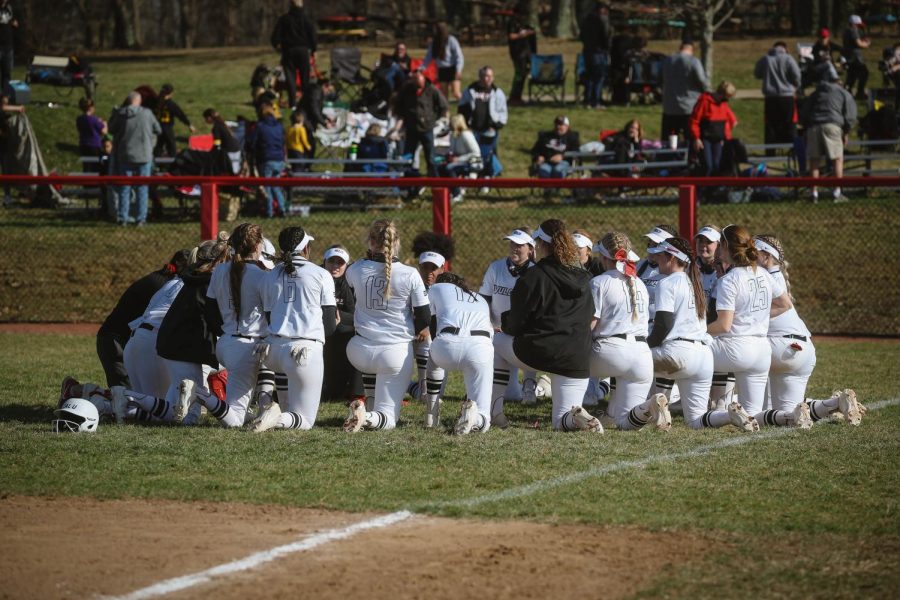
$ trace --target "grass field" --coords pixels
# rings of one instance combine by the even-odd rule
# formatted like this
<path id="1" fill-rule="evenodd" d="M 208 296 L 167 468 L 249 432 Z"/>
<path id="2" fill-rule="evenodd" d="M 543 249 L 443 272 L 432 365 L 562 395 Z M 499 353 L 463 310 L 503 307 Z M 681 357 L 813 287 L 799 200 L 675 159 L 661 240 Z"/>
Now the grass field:
<path id="1" fill-rule="evenodd" d="M 858 429 L 839 423 L 822 424 L 809 431 L 771 429 L 751 436 L 730 429 L 691 431 L 677 418 L 671 434 L 609 431 L 603 436 L 553 433 L 549 426 L 549 400 L 535 407 L 509 406 L 512 428 L 459 439 L 446 434 L 455 419 L 462 388 L 457 374 L 451 378 L 440 431 L 422 428 L 423 408 L 413 403 L 405 408 L 398 430 L 349 436 L 339 431 L 346 409 L 340 404 L 323 404 L 315 430 L 307 432 L 274 432 L 262 435 L 224 430 L 210 420 L 198 428 L 117 426 L 105 422 L 96 435 L 56 436 L 48 428 L 61 377 L 69 372 L 84 380 L 102 380 L 91 336 L 0 334 L 4 370 L 0 378 L 0 453 L 7 457 L 0 465 L 0 495 L 165 499 L 182 501 L 243 502 L 355 512 L 408 510 L 444 516 L 624 528 L 715 540 L 728 551 L 655 579 L 638 596 L 712 597 L 725 592 L 730 597 L 889 597 L 900 583 L 894 566 L 900 555 L 900 520 L 896 495 L 900 480 L 900 407 L 895 404 L 869 414 Z M 900 343 L 820 340 L 817 344 L 818 364 L 807 395 L 825 398 L 834 388 L 854 387 L 865 403 L 896 397 L 894 366 L 900 359 Z"/>

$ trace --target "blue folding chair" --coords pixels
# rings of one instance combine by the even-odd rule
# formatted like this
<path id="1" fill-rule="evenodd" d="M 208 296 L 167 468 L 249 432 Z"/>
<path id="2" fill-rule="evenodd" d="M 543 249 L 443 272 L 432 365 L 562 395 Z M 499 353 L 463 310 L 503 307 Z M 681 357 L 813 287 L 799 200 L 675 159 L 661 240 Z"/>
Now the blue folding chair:
<path id="1" fill-rule="evenodd" d="M 533 54 L 531 58 L 531 69 L 528 84 L 529 103 L 542 98 L 552 98 L 555 102 L 565 103 L 565 85 L 567 74 L 564 65 L 563 56 L 559 54 L 551 55 Z"/>

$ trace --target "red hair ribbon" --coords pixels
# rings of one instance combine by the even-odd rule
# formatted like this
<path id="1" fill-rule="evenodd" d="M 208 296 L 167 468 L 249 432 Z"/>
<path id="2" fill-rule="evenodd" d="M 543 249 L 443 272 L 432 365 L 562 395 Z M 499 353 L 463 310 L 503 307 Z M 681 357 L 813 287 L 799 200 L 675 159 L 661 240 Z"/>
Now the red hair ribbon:
<path id="1" fill-rule="evenodd" d="M 617 262 L 617 269 L 625 275 L 629 277 L 637 277 L 635 262 L 628 259 L 628 254 L 625 250 L 620 248 L 616 251 L 615 258 Z"/>

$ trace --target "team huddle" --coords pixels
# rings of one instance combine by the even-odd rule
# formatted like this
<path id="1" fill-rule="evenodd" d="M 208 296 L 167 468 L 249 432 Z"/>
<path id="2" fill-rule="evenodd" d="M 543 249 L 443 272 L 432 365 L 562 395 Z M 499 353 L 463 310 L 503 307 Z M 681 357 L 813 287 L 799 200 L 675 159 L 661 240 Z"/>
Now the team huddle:
<path id="1" fill-rule="evenodd" d="M 124 421 L 198 424 L 204 408 L 225 427 L 251 427 L 254 431 L 313 428 L 323 397 L 350 401 L 344 432 L 396 428 L 407 393 L 426 404 L 425 427 L 440 428 L 442 397 L 448 371 L 461 371 L 467 393 L 452 431 L 458 435 L 509 427 L 504 401 L 535 404 L 539 396 L 551 396 L 554 430 L 603 432 L 605 428 L 670 430 L 674 405 L 679 404 L 686 426 L 695 429 L 733 425 L 744 431 L 758 431 L 761 425 L 809 428 L 813 422 L 833 415 L 857 426 L 866 410 L 851 389 L 836 391 L 830 399 L 807 401 L 804 393 L 817 359 L 810 333 L 793 306 L 783 245 L 774 235 L 752 236 L 744 226 L 703 227 L 691 242 L 663 223 L 647 233 L 647 257 L 641 260 L 627 235 L 612 230 L 594 242 L 586 231 L 570 231 L 564 222 L 549 218 L 533 231 L 521 226 L 504 237 L 509 253 L 489 265 L 479 289 L 446 268 L 454 255 L 449 237 L 425 232 L 412 241 L 417 268 L 400 262 L 401 239 L 392 220 L 377 220 L 368 228 L 366 255 L 354 262 L 341 244 L 326 248 L 321 266 L 311 260 L 313 236 L 301 227 L 288 227 L 279 232 L 277 253 L 258 225 L 246 223 L 189 251 L 179 251 L 165 267 L 131 284 L 97 334 L 97 349 L 110 387 L 64 379 L 54 424 L 56 431 L 94 431 L 101 415 Z M 588 409 L 608 395 L 608 411 L 591 414 Z"/>

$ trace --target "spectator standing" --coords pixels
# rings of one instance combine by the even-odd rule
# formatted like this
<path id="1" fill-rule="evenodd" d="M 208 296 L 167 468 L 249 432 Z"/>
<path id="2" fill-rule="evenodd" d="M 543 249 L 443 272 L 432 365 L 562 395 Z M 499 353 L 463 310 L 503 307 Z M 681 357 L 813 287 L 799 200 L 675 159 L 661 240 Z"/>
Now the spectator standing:
<path id="1" fill-rule="evenodd" d="M 795 116 L 796 112 L 796 91 L 801 88 L 801 74 L 799 66 L 795 59 L 788 53 L 786 44 L 778 40 L 767 54 L 757 61 L 753 75 L 762 81 L 762 90 L 764 97 L 764 138 L 766 144 L 783 143 L 793 143 L 796 136 Z M 774 156 L 774 150 L 769 150 L 766 154 Z"/>
<path id="2" fill-rule="evenodd" d="M 857 109 L 855 101 L 850 93 L 840 85 L 840 80 L 835 69 L 831 67 L 817 86 L 814 92 L 803 105 L 801 113 L 801 122 L 806 132 L 807 149 L 812 178 L 818 178 L 820 161 L 822 157 L 832 160 L 835 178 L 843 178 L 843 150 L 849 132 L 855 124 L 857 117 Z M 847 200 L 842 194 L 839 186 L 832 189 L 834 202 L 843 202 Z M 812 197 L 814 202 L 818 202 L 818 190 L 813 186 Z"/>
<path id="3" fill-rule="evenodd" d="M 14 64 L 14 31 L 19 25 L 13 5 L 11 0 L 0 0 L 0 94 L 7 94 L 13 66 Z"/>
<path id="4" fill-rule="evenodd" d="M 448 104 L 443 94 L 428 81 L 422 72 L 418 70 L 398 92 L 397 105 L 397 114 L 402 123 L 404 138 L 403 154 L 413 156 L 421 144 L 427 165 L 428 176 L 436 176 L 433 158 L 434 148 L 434 127 L 437 120 L 447 114 Z"/>
<path id="5" fill-rule="evenodd" d="M 892 54 L 885 61 L 885 72 L 895 87 L 895 100 L 894 107 L 895 111 L 900 110 L 900 43 L 895 43 L 892 48 Z"/>
<path id="6" fill-rule="evenodd" d="M 713 94 L 706 92 L 701 94 L 690 117 L 690 128 L 694 151 L 698 153 L 702 151 L 707 176 L 717 175 L 722 159 L 722 151 L 725 141 L 732 139 L 732 130 L 737 124 L 737 120 L 728 103 L 729 99 L 733 98 L 736 92 L 735 86 L 729 82 L 723 80 Z"/>
<path id="7" fill-rule="evenodd" d="M 299 109 L 303 112 L 309 135 L 308 139 L 310 147 L 309 154 L 311 158 L 315 156 L 317 146 L 315 132 L 318 127 L 330 128 L 334 126 L 335 122 L 323 113 L 326 97 L 332 97 L 335 91 L 332 82 L 326 78 L 322 78 L 316 82 L 312 82 L 306 87 L 300 102 Z"/>
<path id="8" fill-rule="evenodd" d="M 196 132 L 196 128 L 191 123 L 187 116 L 173 98 L 174 94 L 174 87 L 167 83 L 161 87 L 154 113 L 161 127 L 162 133 L 159 137 L 154 152 L 155 156 L 161 156 L 174 157 L 177 152 L 176 140 L 174 127 L 176 118 L 187 126 L 192 134 Z"/>
<path id="9" fill-rule="evenodd" d="M 302 93 L 306 93 L 310 75 L 310 58 L 316 53 L 317 41 L 316 28 L 305 12 L 303 5 L 303 0 L 291 0 L 288 12 L 279 18 L 271 35 L 271 45 L 281 53 L 281 63 L 284 70 L 288 93 L 288 101 L 291 108 L 297 107 L 297 96 L 296 75 L 299 70 Z"/>
<path id="10" fill-rule="evenodd" d="M 150 176 L 153 162 L 153 150 L 156 138 L 162 133 L 162 129 L 151 111 L 141 106 L 142 99 L 139 92 L 131 91 L 122 106 L 114 110 L 109 120 L 108 130 L 113 136 L 113 155 L 115 174 L 129 176 Z M 146 223 L 148 204 L 148 185 L 136 186 L 118 186 L 118 223 L 125 226 L 130 220 L 130 211 L 132 190 L 134 190 L 137 206 L 135 221 L 139 227 Z"/>
<path id="11" fill-rule="evenodd" d="M 536 52 L 536 31 L 525 19 L 525 14 L 522 5 L 516 5 L 513 16 L 508 22 L 507 33 L 509 51 L 514 67 L 514 76 L 509 101 L 511 105 L 523 105 L 522 97 L 525 81 L 530 69 L 531 55 Z"/>
<path id="12" fill-rule="evenodd" d="M 863 51 L 870 46 L 871 42 L 865 33 L 863 21 L 859 15 L 850 15 L 849 20 L 849 26 L 844 32 L 843 38 L 844 46 L 843 50 L 848 69 L 846 84 L 846 90 L 852 93 L 854 84 L 857 84 L 856 99 L 866 99 L 865 91 L 869 73 L 863 57 Z"/>
<path id="13" fill-rule="evenodd" d="M 701 93 L 710 87 L 701 62 L 693 55 L 693 44 L 687 40 L 681 44 L 680 51 L 664 59 L 662 70 L 663 108 L 661 131 L 661 139 L 674 134 L 680 135 L 689 140 L 689 122 L 692 111 Z"/>
<path id="14" fill-rule="evenodd" d="M 261 117 L 248 140 L 249 147 L 253 153 L 257 167 L 262 177 L 281 177 L 284 168 L 285 146 L 285 134 L 283 126 L 274 116 L 274 106 L 269 102 L 264 102 L 261 107 Z M 266 216 L 271 219 L 274 215 L 273 199 L 277 201 L 283 217 L 288 213 L 288 207 L 282 187 L 278 186 L 265 186 L 266 200 Z"/>
<path id="15" fill-rule="evenodd" d="M 554 119 L 555 130 L 546 131 L 539 133 L 537 140 L 531 150 L 533 166 L 539 178 L 566 178 L 572 165 L 565 159 L 564 153 L 568 151 L 577 151 L 580 146 L 580 138 L 578 132 L 570 130 L 570 123 L 568 117 L 560 115 Z"/>
<path id="16" fill-rule="evenodd" d="M 82 112 L 80 116 L 76 118 L 76 126 L 79 136 L 79 155 L 83 157 L 92 157 L 99 158 L 102 153 L 102 138 L 107 132 L 107 126 L 106 122 L 96 116 L 94 102 L 86 97 L 79 100 L 79 107 Z M 91 165 L 93 170 L 100 165 Z"/>
<path id="17" fill-rule="evenodd" d="M 376 79 L 385 82 L 389 92 L 387 93 L 392 93 L 396 90 L 405 82 L 409 75 L 411 68 L 411 58 L 408 54 L 406 44 L 402 42 L 397 42 L 394 51 L 391 55 L 383 55 L 374 73 Z"/>
<path id="18" fill-rule="evenodd" d="M 611 41 L 613 36 L 613 29 L 609 19 L 609 8 L 607 4 L 598 1 L 594 8 L 585 16 L 580 25 L 582 48 L 586 71 L 586 80 L 584 106 L 591 108 L 603 108 L 602 101 L 602 90 L 606 82 L 609 70 Z"/>
<path id="19" fill-rule="evenodd" d="M 484 66 L 479 71 L 479 79 L 466 88 L 459 103 L 458 110 L 465 120 L 480 148 L 483 167 L 483 175 L 490 177 L 498 175 L 500 171 L 499 160 L 495 161 L 499 137 L 499 130 L 507 124 L 508 120 L 507 100 L 503 91 L 494 84 L 494 73 L 492 67 Z"/>
<path id="20" fill-rule="evenodd" d="M 455 100 L 459 100 L 461 96 L 461 76 L 464 65 L 464 57 L 458 39 L 449 33 L 447 24 L 443 22 L 437 22 L 434 27 L 431 40 L 427 48 L 425 59 L 421 67 L 423 71 L 434 61 L 437 66 L 437 78 L 439 83 L 447 85 L 448 96 L 452 95 Z"/>
<path id="21" fill-rule="evenodd" d="M 287 135 L 287 155 L 289 159 L 296 159 L 311 158 L 311 146 L 303 112 L 298 110 L 291 113 L 291 125 L 288 130 Z"/>
<path id="22" fill-rule="evenodd" d="M 831 37 L 829 28 L 821 28 L 818 33 L 818 37 L 812 49 L 814 62 L 821 62 L 825 61 L 835 63 L 834 55 L 836 52 L 840 56 L 839 60 L 842 60 L 843 47 L 835 43 Z"/>
<path id="23" fill-rule="evenodd" d="M 206 123 L 212 127 L 211 132 L 214 142 L 214 146 L 225 152 L 229 159 L 231 166 L 232 174 L 240 174 L 242 169 L 242 162 L 241 144 L 219 113 L 214 108 L 207 108 L 203 113 L 203 117 Z"/>

